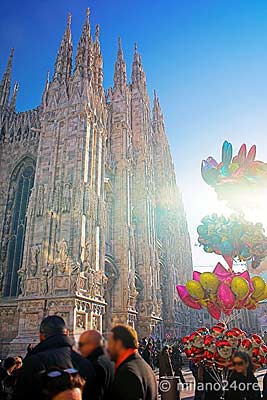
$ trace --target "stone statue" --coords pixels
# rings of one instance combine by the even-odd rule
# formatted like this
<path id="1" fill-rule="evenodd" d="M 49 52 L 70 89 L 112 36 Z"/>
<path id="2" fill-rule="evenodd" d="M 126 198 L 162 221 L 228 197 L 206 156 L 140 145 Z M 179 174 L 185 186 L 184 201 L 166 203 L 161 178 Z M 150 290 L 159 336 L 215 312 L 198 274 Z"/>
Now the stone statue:
<path id="1" fill-rule="evenodd" d="M 133 271 L 129 271 L 128 280 L 128 284 L 129 288 L 131 291 L 135 291 L 135 275 Z"/>
<path id="2" fill-rule="evenodd" d="M 58 256 L 56 260 L 56 265 L 58 266 L 59 272 L 63 273 L 68 272 L 69 268 L 70 261 L 68 251 L 68 245 L 66 240 L 64 239 L 63 239 L 59 242 L 57 242 L 57 250 Z"/>
<path id="3" fill-rule="evenodd" d="M 63 193 L 62 208 L 62 212 L 64 213 L 68 213 L 70 212 L 71 200 L 71 187 L 69 183 L 66 183 L 64 187 Z"/>
<path id="4" fill-rule="evenodd" d="M 60 193 L 60 188 L 58 183 L 54 190 L 53 205 L 53 209 L 55 212 L 59 212 Z"/>
<path id="5" fill-rule="evenodd" d="M 25 291 L 26 275 L 26 270 L 22 268 L 21 268 L 17 271 L 19 278 L 19 285 L 18 285 L 20 289 L 20 293 L 23 297 L 25 295 Z"/>
<path id="6" fill-rule="evenodd" d="M 79 263 L 75 263 L 72 265 L 71 278 L 71 290 L 72 292 L 76 292 L 78 287 L 79 271 Z"/>
<path id="7" fill-rule="evenodd" d="M 37 204 L 37 217 L 43 216 L 44 210 L 44 187 L 43 185 L 39 185 L 38 189 Z"/>
<path id="8" fill-rule="evenodd" d="M 59 242 L 58 243 L 58 248 L 59 258 L 61 262 L 66 262 L 68 258 L 68 245 L 65 239 L 63 239 Z"/>
<path id="9" fill-rule="evenodd" d="M 38 268 L 39 261 L 39 257 L 41 250 L 41 246 L 39 245 L 35 245 L 31 247 L 30 252 L 30 261 L 29 272 L 30 276 L 34 277 L 36 275 Z"/>
<path id="10" fill-rule="evenodd" d="M 95 271 L 93 269 L 89 269 L 86 273 L 85 276 L 87 277 L 88 281 L 88 294 L 90 297 L 94 297 L 95 295 L 95 288 L 96 285 L 95 280 Z"/>
<path id="11" fill-rule="evenodd" d="M 41 294 L 43 294 L 45 295 L 52 292 L 52 279 L 53 275 L 54 265 L 50 264 L 47 267 L 42 270 L 41 283 Z"/>
<path id="12" fill-rule="evenodd" d="M 90 269 L 91 263 L 91 242 L 89 241 L 85 243 L 84 252 L 83 271 L 88 271 L 86 270 Z"/>

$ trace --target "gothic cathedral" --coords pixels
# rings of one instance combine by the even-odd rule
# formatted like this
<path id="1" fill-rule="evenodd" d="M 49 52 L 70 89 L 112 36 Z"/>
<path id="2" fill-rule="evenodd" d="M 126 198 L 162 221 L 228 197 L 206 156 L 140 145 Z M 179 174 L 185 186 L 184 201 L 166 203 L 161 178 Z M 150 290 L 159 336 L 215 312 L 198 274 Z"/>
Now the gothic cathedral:
<path id="1" fill-rule="evenodd" d="M 191 247 L 181 195 L 178 188 L 158 97 L 155 92 L 152 113 L 146 86 L 146 79 L 140 55 L 135 47 L 132 69 L 131 83 L 127 83 L 126 68 L 120 40 L 114 74 L 114 86 L 105 92 L 103 86 L 103 64 L 97 25 L 94 37 L 90 33 L 89 13 L 87 9 L 86 18 L 77 48 L 74 67 L 72 63 L 73 54 L 70 17 L 57 55 L 53 76 L 47 79 L 40 106 L 25 112 L 16 112 L 17 82 L 10 95 L 13 49 L 0 85 L 0 293 L 0 355 L 24 349 L 27 344 L 37 339 L 38 325 L 44 316 L 55 313 L 65 318 L 72 335 L 78 335 L 86 329 L 95 328 L 107 333 L 112 325 L 120 322 L 134 325 L 141 337 L 148 336 L 160 337 L 167 334 L 179 335 L 183 333 L 182 320 L 179 316 L 182 307 L 175 293 L 175 284 L 186 279 L 192 272 Z"/>

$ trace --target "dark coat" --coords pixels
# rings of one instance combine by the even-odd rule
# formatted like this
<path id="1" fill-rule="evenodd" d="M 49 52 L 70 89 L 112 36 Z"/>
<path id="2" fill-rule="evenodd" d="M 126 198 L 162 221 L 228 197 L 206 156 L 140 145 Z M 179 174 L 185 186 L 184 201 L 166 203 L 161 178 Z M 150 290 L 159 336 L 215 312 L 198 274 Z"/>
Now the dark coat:
<path id="1" fill-rule="evenodd" d="M 146 347 L 142 354 L 143 359 L 152 367 L 153 367 L 152 355 L 152 351 L 147 347 Z"/>
<path id="2" fill-rule="evenodd" d="M 218 370 L 214 368 L 205 367 L 207 368 L 203 368 L 203 372 L 201 371 L 199 375 L 203 374 L 202 375 L 202 379 L 201 380 L 205 385 L 205 391 L 204 396 L 205 400 L 219 400 L 222 398 L 223 392 L 223 382 L 222 373 Z"/>
<path id="3" fill-rule="evenodd" d="M 234 371 L 230 376 L 228 380 L 228 386 L 225 392 L 225 400 L 261 400 L 261 394 L 257 379 L 253 373 L 248 373 L 247 377 Z M 245 387 L 245 390 L 242 389 Z"/>
<path id="4" fill-rule="evenodd" d="M 41 393 L 42 389 L 42 380 L 41 373 L 54 367 L 62 369 L 74 368 L 78 370 L 81 376 L 86 380 L 88 390 L 94 390 L 94 383 L 95 375 L 93 367 L 91 363 L 72 350 L 73 342 L 71 338 L 65 335 L 57 335 L 48 338 L 37 345 L 32 352 L 24 361 L 19 378 L 14 391 L 13 400 L 31 400 L 42 399 Z M 84 392 L 84 399 L 90 398 L 87 392 Z"/>
<path id="5" fill-rule="evenodd" d="M 168 353 L 164 351 L 162 351 L 159 356 L 159 375 L 160 377 L 169 376 L 173 376 L 174 374 L 174 373 L 170 357 Z"/>
<path id="6" fill-rule="evenodd" d="M 173 348 L 173 350 L 171 354 L 171 360 L 173 368 L 176 374 L 177 371 L 182 369 L 182 359 L 181 350 L 180 352 L 179 348 Z"/>
<path id="7" fill-rule="evenodd" d="M 86 358 L 92 363 L 96 374 L 96 391 L 94 395 L 89 397 L 90 399 L 95 400 L 93 399 L 100 400 L 106 400 L 110 399 L 110 394 L 111 388 L 114 378 L 114 364 L 110 360 L 105 354 L 102 348 L 103 347 L 99 347 Z"/>
<path id="8" fill-rule="evenodd" d="M 112 386 L 111 395 L 110 399 L 115 400 L 157 400 L 157 385 L 155 376 L 151 368 L 142 358 L 137 352 L 124 361 L 118 368 L 115 374 L 115 378 Z"/>

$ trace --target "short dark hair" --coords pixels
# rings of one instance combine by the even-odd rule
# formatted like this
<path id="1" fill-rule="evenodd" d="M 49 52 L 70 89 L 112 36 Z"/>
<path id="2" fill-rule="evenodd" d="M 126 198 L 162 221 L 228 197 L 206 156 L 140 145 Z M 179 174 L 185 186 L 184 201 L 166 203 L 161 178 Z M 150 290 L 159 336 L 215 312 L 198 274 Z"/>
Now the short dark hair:
<path id="1" fill-rule="evenodd" d="M 85 382 L 83 378 L 77 373 L 73 374 L 68 373 L 57 368 L 52 368 L 41 376 L 42 382 L 42 386 L 43 388 L 42 393 L 45 399 L 49 400 L 53 398 L 60 393 L 68 390 L 72 390 L 77 388 L 83 391 L 84 386 Z M 58 376 L 50 378 L 48 377 L 47 372 L 51 371 L 58 371 L 62 374 Z"/>
<path id="2" fill-rule="evenodd" d="M 138 347 L 138 338 L 137 333 L 134 328 L 128 325 L 116 325 L 111 331 L 113 334 L 114 340 L 121 340 L 121 341 L 123 345 L 126 349 L 133 348 L 137 349 Z"/>
<path id="3" fill-rule="evenodd" d="M 52 316 L 45 317 L 42 321 L 40 325 L 40 333 L 42 333 L 45 338 L 61 334 L 66 334 L 66 327 L 64 319 L 59 316 L 55 315 L 50 315 Z"/>
<path id="4" fill-rule="evenodd" d="M 7 370 L 12 367 L 16 365 L 16 361 L 14 357 L 9 357 L 7 358 L 6 358 L 3 365 L 6 370 Z"/>

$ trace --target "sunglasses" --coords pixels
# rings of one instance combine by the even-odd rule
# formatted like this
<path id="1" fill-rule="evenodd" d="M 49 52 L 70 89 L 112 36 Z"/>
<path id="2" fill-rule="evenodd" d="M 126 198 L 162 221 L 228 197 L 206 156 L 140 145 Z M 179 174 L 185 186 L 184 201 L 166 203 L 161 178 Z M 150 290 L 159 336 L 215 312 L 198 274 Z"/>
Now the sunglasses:
<path id="1" fill-rule="evenodd" d="M 59 370 L 51 371 L 45 374 L 50 378 L 54 378 L 64 375 L 62 374 L 66 374 L 73 375 L 78 373 L 78 370 L 77 370 L 73 368 L 68 368 L 70 369 L 66 369 L 61 371 Z"/>
<path id="2" fill-rule="evenodd" d="M 244 361 L 234 361 L 233 364 L 233 366 L 244 366 L 245 362 L 244 364 Z"/>

